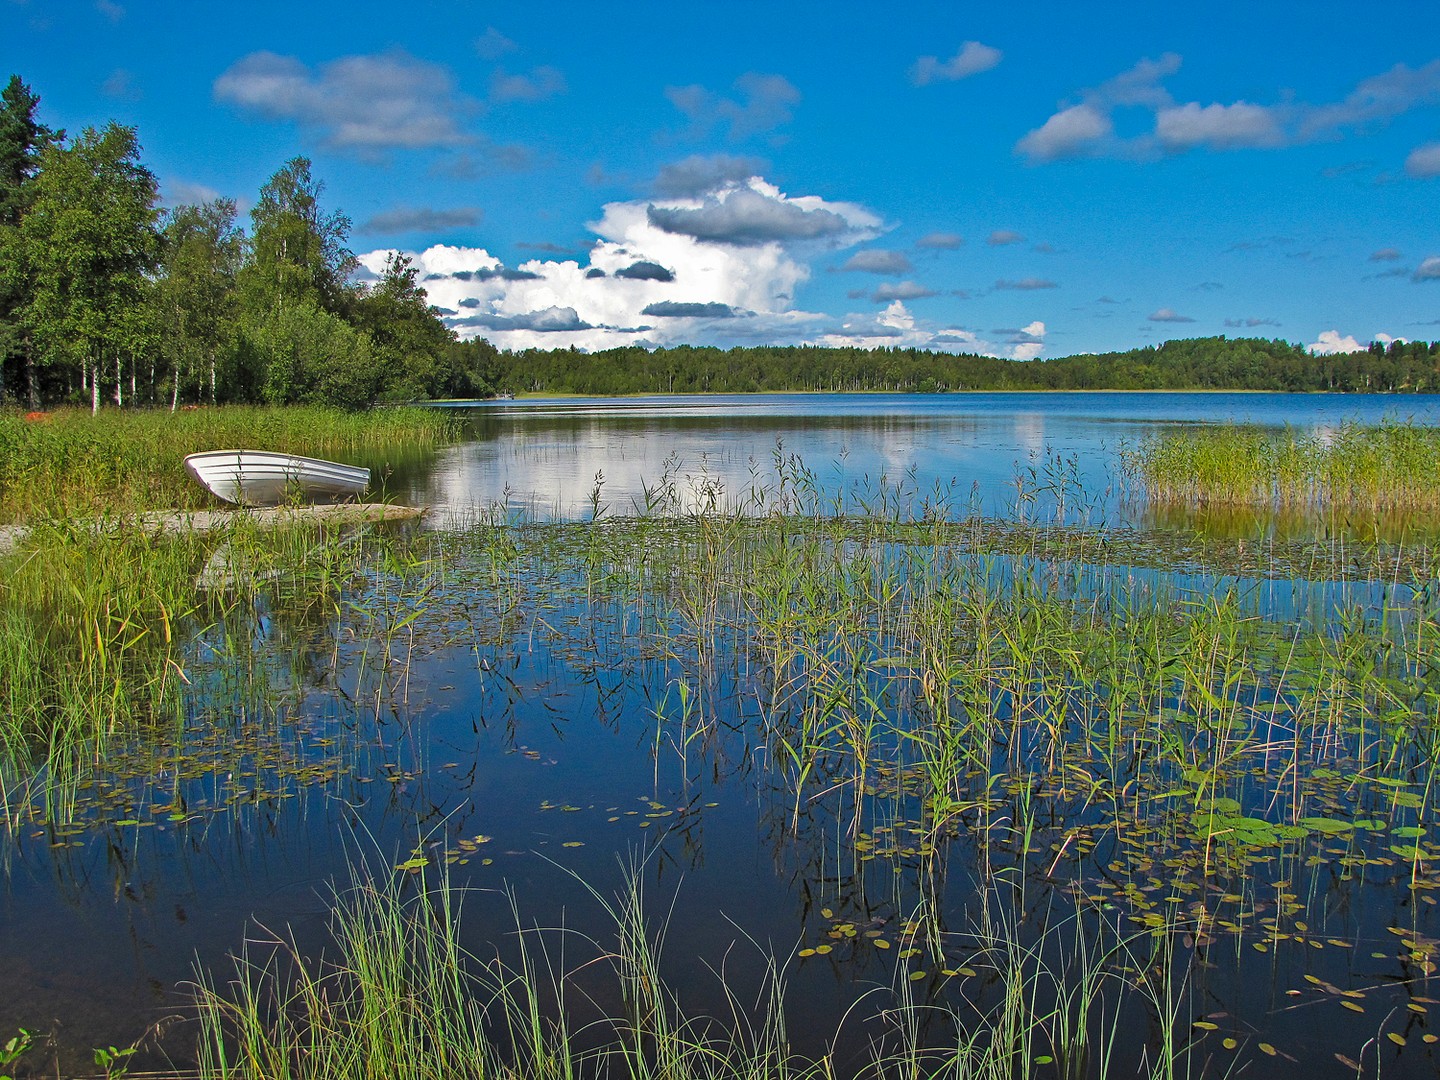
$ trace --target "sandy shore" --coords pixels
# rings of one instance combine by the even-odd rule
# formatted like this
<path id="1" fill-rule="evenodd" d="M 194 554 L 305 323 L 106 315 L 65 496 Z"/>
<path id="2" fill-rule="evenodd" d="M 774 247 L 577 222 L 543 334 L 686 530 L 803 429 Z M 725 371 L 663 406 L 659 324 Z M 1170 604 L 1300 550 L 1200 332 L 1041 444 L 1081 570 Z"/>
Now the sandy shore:
<path id="1" fill-rule="evenodd" d="M 163 511 L 143 513 L 130 518 L 95 523 L 96 527 L 125 525 L 154 536 L 191 532 L 204 533 L 226 529 L 241 519 L 260 528 L 273 528 L 297 524 L 355 524 L 403 521 L 419 518 L 426 509 L 391 504 L 345 503 L 328 505 L 219 510 Z M 19 524 L 0 527 L 0 555 L 9 554 L 29 532 L 29 525 Z"/>

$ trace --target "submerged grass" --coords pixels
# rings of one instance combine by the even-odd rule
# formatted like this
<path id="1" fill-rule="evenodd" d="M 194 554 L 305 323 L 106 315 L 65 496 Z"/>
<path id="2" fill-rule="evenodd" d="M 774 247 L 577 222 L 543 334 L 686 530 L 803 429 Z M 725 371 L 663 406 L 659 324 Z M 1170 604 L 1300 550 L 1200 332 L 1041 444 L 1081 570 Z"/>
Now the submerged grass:
<path id="1" fill-rule="evenodd" d="M 1122 454 L 1121 463 L 1128 484 L 1158 505 L 1348 508 L 1381 511 L 1431 511 L 1440 505 L 1440 428 L 1406 423 L 1359 424 L 1347 423 L 1331 429 L 1301 430 L 1227 424 L 1201 427 L 1170 428 Z"/>
<path id="2" fill-rule="evenodd" d="M 455 421 L 440 409 L 400 408 L 353 413 L 309 407 L 224 406 L 172 413 L 159 410 L 103 410 L 93 417 L 87 410 L 63 409 L 31 419 L 15 410 L 0 410 L 0 522 L 95 514 L 114 516 L 152 509 L 206 506 L 208 498 L 184 472 L 183 456 L 206 450 L 248 447 L 313 456 L 337 456 L 349 451 L 375 454 L 388 450 L 438 446 L 453 437 Z"/>

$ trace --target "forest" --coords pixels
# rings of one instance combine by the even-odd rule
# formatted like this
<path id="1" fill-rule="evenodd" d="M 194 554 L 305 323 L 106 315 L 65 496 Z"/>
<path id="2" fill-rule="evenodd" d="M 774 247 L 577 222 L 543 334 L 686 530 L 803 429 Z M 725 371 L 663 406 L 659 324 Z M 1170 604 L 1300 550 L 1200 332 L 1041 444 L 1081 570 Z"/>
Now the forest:
<path id="1" fill-rule="evenodd" d="M 725 350 L 686 346 L 662 349 L 623 348 L 594 352 L 529 350 L 496 354 L 485 342 L 467 342 L 457 347 L 463 355 L 475 348 L 474 362 L 496 386 L 505 391 L 597 395 L 648 393 L 810 391 L 884 391 L 917 393 L 980 390 L 1243 390 L 1330 392 L 1440 392 L 1440 342 L 1375 343 L 1362 352 L 1318 356 L 1282 340 L 1219 337 L 1180 340 L 1119 352 L 1020 361 L 988 356 L 890 348 L 750 347 Z"/>
<path id="2" fill-rule="evenodd" d="M 1287 341 L 1219 337 L 1172 341 L 1123 352 L 1024 361 L 912 349 L 791 346 L 620 348 L 590 353 L 572 349 L 501 351 L 482 338 L 461 342 L 430 304 L 409 257 L 394 252 L 378 280 L 360 281 L 346 215 L 322 208 L 323 185 L 304 156 L 285 162 L 259 190 L 245 230 L 231 199 L 162 208 L 156 176 L 143 164 L 137 131 L 113 122 L 70 138 L 40 122 L 38 95 L 13 75 L 0 96 L 0 401 L 36 410 L 56 404 L 167 406 L 232 403 L 311 404 L 358 410 L 380 402 L 492 397 L 499 393 L 625 394 L 698 392 L 1234 389 L 1287 391 L 1434 392 L 1440 389 L 1440 343 L 1394 342 L 1347 354 L 1316 356 Z"/>
<path id="3" fill-rule="evenodd" d="M 321 208 L 322 185 L 303 156 L 284 163 L 260 189 L 245 233 L 231 199 L 161 208 L 156 177 L 142 162 L 136 130 L 114 123 L 70 137 L 39 122 L 37 95 L 16 75 L 0 94 L 0 398 L 37 409 L 56 403 L 167 405 L 238 402 L 303 403 L 358 409 L 379 401 L 488 393 L 488 384 L 472 385 L 450 369 L 455 337 L 430 307 L 407 258 L 395 253 L 377 282 L 357 282 L 358 261 L 347 246 L 351 221 L 343 214 Z"/>

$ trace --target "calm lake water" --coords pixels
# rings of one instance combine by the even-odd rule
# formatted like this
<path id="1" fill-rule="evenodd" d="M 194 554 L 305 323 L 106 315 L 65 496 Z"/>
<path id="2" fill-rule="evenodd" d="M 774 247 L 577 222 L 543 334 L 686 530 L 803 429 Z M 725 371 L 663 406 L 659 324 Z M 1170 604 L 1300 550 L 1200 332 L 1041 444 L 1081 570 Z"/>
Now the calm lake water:
<path id="1" fill-rule="evenodd" d="M 359 865 L 384 874 L 413 857 L 444 864 L 466 895 L 465 944 L 484 957 L 514 937 L 513 898 L 524 922 L 605 938 L 608 922 L 576 877 L 611 897 L 635 862 L 653 914 L 668 921 L 665 967 L 693 1011 L 728 1016 L 725 983 L 752 1000 L 770 953 L 817 949 L 788 969 L 796 1049 L 819 1052 L 844 1011 L 877 987 L 908 985 L 919 998 L 956 992 L 937 964 L 907 956 L 905 927 L 923 898 L 956 941 L 945 963 L 966 966 L 984 907 L 979 881 L 1008 859 L 1028 918 L 1062 922 L 1088 894 L 1100 910 L 1142 918 L 1145 877 L 1125 896 L 1114 868 L 1126 859 L 1154 856 L 1153 881 L 1169 880 L 1155 837 L 1112 829 L 1094 803 L 1065 790 L 996 787 L 985 820 L 1005 819 L 1004 843 L 962 815 L 937 852 L 918 836 L 925 811 L 896 779 L 860 824 L 822 791 L 800 806 L 756 728 L 764 672 L 742 648 L 697 670 L 691 658 L 650 650 L 643 618 L 618 598 L 587 597 L 580 547 L 535 555 L 508 579 L 477 539 L 419 598 L 395 592 L 384 569 L 352 585 L 343 610 L 265 611 L 251 623 L 194 626 L 192 703 L 182 724 L 124 745 L 95 768 L 73 827 L 28 824 L 4 839 L 0 932 L 0 1041 L 17 1027 L 56 1033 L 68 1068 L 84 1068 L 90 1047 L 126 1043 L 158 1023 L 183 1045 L 184 986 L 199 965 L 224 976 L 228 954 L 277 932 L 318 950 L 334 893 Z M 1306 427 L 1388 419 L 1440 424 L 1440 399 L 1252 394 L 1011 394 L 934 397 L 853 395 L 521 401 L 465 409 L 466 440 L 429 460 L 392 466 L 388 494 L 437 508 L 432 528 L 460 527 L 497 506 L 540 520 L 632 515 L 665 477 L 687 505 L 744 503 L 747 490 L 776 483 L 776 456 L 804 461 L 819 499 L 854 509 L 883 492 L 1014 516 L 1028 491 L 1079 481 L 1091 521 L 1137 520 L 1115 491 L 1114 452 L 1165 426 L 1234 420 Z M 1330 1076 L 1338 1052 L 1358 1058 L 1385 1024 L 1405 1043 L 1382 1042 L 1380 1076 L 1435 1076 L 1440 990 L 1420 960 L 1395 957 L 1396 926 L 1422 944 L 1440 938 L 1425 845 L 1433 793 L 1411 771 L 1402 789 L 1347 786 L 1329 771 L 1309 797 L 1334 817 L 1384 819 L 1416 854 L 1396 860 L 1390 834 L 1349 844 L 1358 872 L 1317 841 L 1272 862 L 1200 867 L 1188 846 L 1173 865 L 1213 881 L 1218 906 L 1234 893 L 1247 934 L 1209 944 L 1175 935 L 1195 990 L 1178 1025 L 1185 1040 L 1198 1016 L 1218 1031 L 1203 1074 L 1224 1075 L 1244 1059 L 1255 1076 Z M 1083 596 L 1135 585 L 1137 571 L 1123 564 L 1073 586 Z M 1035 846 L 1015 845 L 1013 823 L 1032 799 L 1046 801 Z M 1390 594 L 1357 588 L 1325 598 L 1325 621 Z M 1137 1033 L 1119 1067 L 1132 1068 L 1156 1016 L 1132 1005 L 1123 1016 Z M 1295 599 L 1264 598 L 1243 575 L 1222 579 L 1275 618 Z M 1311 974 L 1329 986 L 1361 991 L 1356 1011 L 1316 997 Z M 415 612 L 409 631 L 376 643 L 365 627 Z M 1088 861 L 1073 881 L 1055 868 L 1074 842 Z M 981 1002 L 997 991 L 982 969 L 962 997 Z M 875 1029 L 857 1021 L 841 1044 L 861 1050 Z M 1275 816 L 1259 783 L 1244 813 Z M 1346 759 L 1361 773 L 1373 748 L 1364 737 Z M 1230 1031 L 1245 1044 L 1242 1060 L 1218 1044 Z M 1219 578 L 1175 579 L 1202 596 Z M 1293 896 L 1306 905 L 1297 931 Z"/>
<path id="2" fill-rule="evenodd" d="M 588 517 L 596 485 L 611 514 L 630 514 L 645 506 L 646 490 L 670 475 L 695 503 L 714 490 L 740 502 L 755 482 L 774 482 L 776 451 L 804 462 L 826 498 L 842 498 L 851 510 L 859 499 L 902 484 L 913 499 L 942 494 L 951 507 L 976 505 L 988 514 L 1012 513 L 1022 489 L 1032 492 L 1072 469 L 1107 518 L 1120 517 L 1115 452 L 1171 425 L 1224 422 L 1322 428 L 1349 422 L 1407 421 L 1440 423 L 1440 397 L 1247 393 L 1015 393 L 947 395 L 807 394 L 538 399 L 457 408 L 466 416 L 469 438 L 421 469 L 397 471 L 389 486 L 398 498 L 435 507 L 444 520 L 503 503 L 543 519 Z"/>

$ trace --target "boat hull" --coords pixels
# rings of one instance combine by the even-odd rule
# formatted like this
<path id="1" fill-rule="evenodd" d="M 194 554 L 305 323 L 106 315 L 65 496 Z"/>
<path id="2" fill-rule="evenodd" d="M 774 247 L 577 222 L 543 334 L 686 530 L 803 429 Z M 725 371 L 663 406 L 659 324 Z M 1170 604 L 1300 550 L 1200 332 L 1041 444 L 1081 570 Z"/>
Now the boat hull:
<path id="1" fill-rule="evenodd" d="M 360 495 L 369 484 L 370 472 L 365 468 L 296 455 L 246 450 L 223 450 L 189 455 L 184 462 L 189 474 L 215 496 L 229 503 L 253 506 L 277 505 L 289 501 L 315 503 L 332 502 Z"/>

